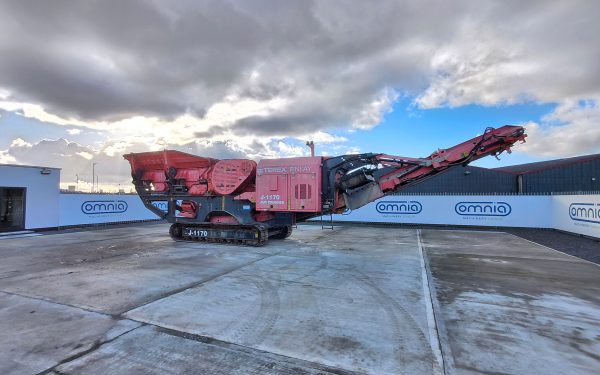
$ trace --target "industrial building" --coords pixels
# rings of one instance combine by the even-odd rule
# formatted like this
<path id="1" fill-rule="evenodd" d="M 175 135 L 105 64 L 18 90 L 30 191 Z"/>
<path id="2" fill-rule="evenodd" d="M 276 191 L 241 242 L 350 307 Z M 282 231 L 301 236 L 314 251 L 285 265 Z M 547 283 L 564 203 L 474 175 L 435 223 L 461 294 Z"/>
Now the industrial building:
<path id="1" fill-rule="evenodd" d="M 494 169 L 494 171 L 509 173 L 516 177 L 517 185 L 517 193 L 530 194 L 571 193 L 587 193 L 600 192 L 600 154 L 582 156 L 504 167 Z"/>
<path id="2" fill-rule="evenodd" d="M 0 231 L 16 231 L 24 229 L 30 229 L 54 227 L 58 226 L 59 199 L 60 169 L 37 166 L 9 165 L 3 164 L 0 167 Z"/>
<path id="3" fill-rule="evenodd" d="M 419 184 L 405 188 L 401 191 L 401 195 L 422 194 L 547 194 L 565 193 L 569 194 L 578 193 L 600 193 L 600 154 L 587 155 L 490 169 L 471 166 L 452 169 L 445 173 L 437 175 Z"/>

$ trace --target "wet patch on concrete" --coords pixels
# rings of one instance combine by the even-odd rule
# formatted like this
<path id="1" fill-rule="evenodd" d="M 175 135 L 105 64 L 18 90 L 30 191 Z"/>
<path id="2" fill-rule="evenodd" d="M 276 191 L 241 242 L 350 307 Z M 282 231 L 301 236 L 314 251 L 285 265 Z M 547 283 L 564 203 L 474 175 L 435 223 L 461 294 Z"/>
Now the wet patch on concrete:
<path id="1" fill-rule="evenodd" d="M 438 316 L 443 320 L 449 347 L 457 373 L 511 373 L 562 374 L 567 373 L 596 374 L 600 366 L 597 353 L 600 353 L 600 270 L 596 265 L 570 257 L 507 234 L 425 230 L 423 234 L 423 243 L 428 259 L 439 304 Z"/>

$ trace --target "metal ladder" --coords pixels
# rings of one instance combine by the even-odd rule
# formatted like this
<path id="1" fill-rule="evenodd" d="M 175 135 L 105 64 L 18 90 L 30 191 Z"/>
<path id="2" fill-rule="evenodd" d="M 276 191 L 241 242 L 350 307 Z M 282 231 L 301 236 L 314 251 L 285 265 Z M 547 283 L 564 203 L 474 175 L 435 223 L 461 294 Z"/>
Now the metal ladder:
<path id="1" fill-rule="evenodd" d="M 328 221 L 324 221 L 323 217 L 323 213 L 321 210 L 321 214 L 320 221 L 322 230 L 323 229 L 329 229 L 333 230 L 334 229 L 332 215 L 331 210 L 329 214 L 329 219 Z"/>

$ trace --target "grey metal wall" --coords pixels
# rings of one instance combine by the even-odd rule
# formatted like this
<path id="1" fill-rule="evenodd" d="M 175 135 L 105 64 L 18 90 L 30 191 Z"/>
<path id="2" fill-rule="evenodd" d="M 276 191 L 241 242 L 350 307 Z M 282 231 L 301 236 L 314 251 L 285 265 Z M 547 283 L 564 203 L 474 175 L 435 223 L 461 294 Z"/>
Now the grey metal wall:
<path id="1" fill-rule="evenodd" d="M 445 193 L 456 194 L 474 194 L 483 193 L 488 194 L 517 193 L 517 188 L 516 175 L 483 168 L 473 167 L 455 167 L 446 172 L 430 178 L 419 184 L 402 189 L 397 193 L 406 194 L 441 194 Z"/>
<path id="2" fill-rule="evenodd" d="M 523 193 L 554 193 L 567 192 L 571 193 L 578 192 L 587 192 L 600 191 L 600 159 L 592 160 L 539 171 L 523 175 Z"/>

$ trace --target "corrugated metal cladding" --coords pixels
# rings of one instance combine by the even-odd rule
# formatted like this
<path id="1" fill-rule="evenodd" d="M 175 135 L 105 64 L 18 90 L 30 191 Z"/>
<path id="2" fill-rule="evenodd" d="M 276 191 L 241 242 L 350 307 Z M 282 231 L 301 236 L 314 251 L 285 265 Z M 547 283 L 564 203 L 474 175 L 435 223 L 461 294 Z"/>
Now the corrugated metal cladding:
<path id="1" fill-rule="evenodd" d="M 456 167 L 447 172 L 435 176 L 419 184 L 402 189 L 397 193 L 404 194 L 477 194 L 481 193 L 490 194 L 548 194 L 555 193 L 600 192 L 600 154 L 591 155 L 518 165 L 493 169 L 488 169 L 476 167 Z"/>
<path id="2" fill-rule="evenodd" d="M 540 193 L 563 192 L 587 192 L 600 191 L 600 158 L 594 160 L 590 160 L 553 168 L 544 169 L 537 171 L 523 174 L 523 193 Z"/>
<path id="3" fill-rule="evenodd" d="M 483 193 L 487 194 L 502 193 L 517 193 L 517 183 L 515 175 L 490 169 L 468 166 L 453 168 L 446 172 L 437 175 L 423 182 L 413 186 L 409 186 L 399 191 L 399 193 L 406 194 L 439 194 L 443 193 L 458 194 L 474 194 Z"/>

